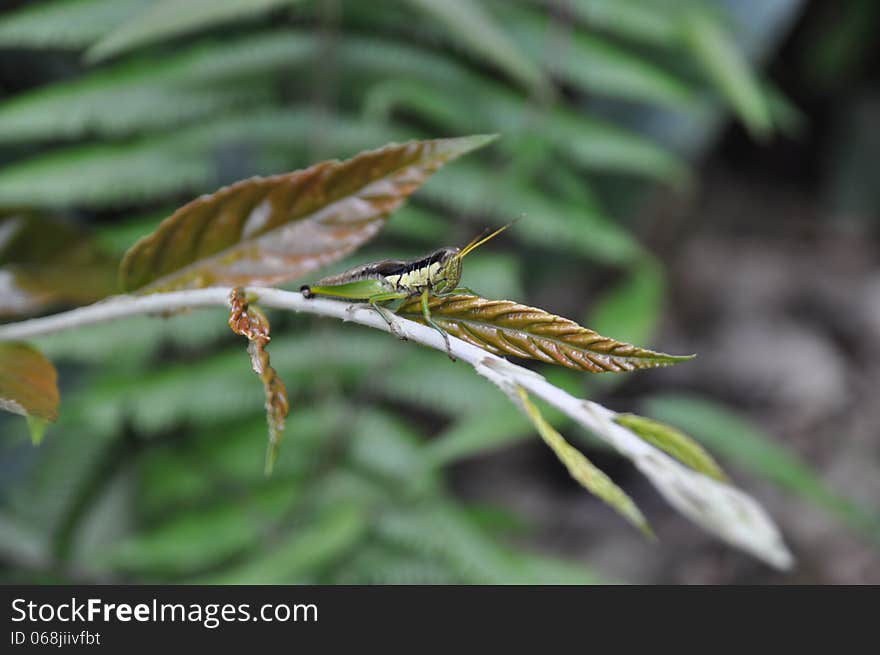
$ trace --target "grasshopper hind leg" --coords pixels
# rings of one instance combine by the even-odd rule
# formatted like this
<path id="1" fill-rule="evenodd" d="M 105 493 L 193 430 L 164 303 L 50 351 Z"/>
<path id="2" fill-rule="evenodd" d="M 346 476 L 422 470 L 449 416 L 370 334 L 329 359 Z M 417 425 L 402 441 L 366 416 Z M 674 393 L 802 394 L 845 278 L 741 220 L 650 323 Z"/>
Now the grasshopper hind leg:
<path id="1" fill-rule="evenodd" d="M 385 321 L 388 325 L 391 333 L 399 339 L 406 341 L 407 339 L 393 320 L 388 315 L 391 311 L 380 305 L 379 303 L 401 300 L 407 297 L 407 295 L 399 292 L 389 292 L 372 296 L 367 300 L 372 307 Z"/>
<path id="2" fill-rule="evenodd" d="M 399 339 L 403 341 L 407 341 L 407 337 L 401 332 L 399 328 L 391 319 L 387 314 L 391 311 L 383 307 L 376 302 L 371 301 L 370 304 L 375 311 L 386 321 L 392 334 Z"/>

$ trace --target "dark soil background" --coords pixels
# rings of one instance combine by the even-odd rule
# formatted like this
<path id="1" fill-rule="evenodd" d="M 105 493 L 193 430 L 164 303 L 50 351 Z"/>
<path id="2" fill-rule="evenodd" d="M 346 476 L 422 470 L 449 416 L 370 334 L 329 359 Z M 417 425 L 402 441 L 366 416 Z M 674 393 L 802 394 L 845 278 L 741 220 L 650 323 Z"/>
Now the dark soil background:
<path id="1" fill-rule="evenodd" d="M 645 210 L 644 224 L 664 226 L 656 247 L 672 274 L 672 299 L 660 340 L 665 344 L 681 343 L 701 354 L 693 363 L 633 379 L 601 402 L 630 408 L 646 390 L 698 391 L 735 408 L 810 464 L 831 489 L 877 511 L 880 507 L 880 160 L 880 48 L 874 37 L 838 60 L 837 74 L 824 76 L 812 57 L 817 33 L 835 11 L 832 3 L 812 2 L 769 66 L 769 75 L 804 114 L 803 130 L 791 138 L 781 137 L 768 144 L 754 144 L 739 126 L 731 126 L 698 166 L 698 187 L 692 194 L 656 197 Z M 613 514 L 561 477 L 551 454 L 537 442 L 462 464 L 456 474 L 458 488 L 471 499 L 499 501 L 520 511 L 540 527 L 540 546 L 575 558 L 630 582 L 719 584 L 740 583 L 880 583 L 880 557 L 876 544 L 846 528 L 815 506 L 734 469 L 735 481 L 758 496 L 781 526 L 800 563 L 794 575 L 782 575 L 716 542 L 673 511 L 632 468 L 597 460 L 631 492 L 654 525 L 661 541 L 658 547 L 640 540 Z"/>

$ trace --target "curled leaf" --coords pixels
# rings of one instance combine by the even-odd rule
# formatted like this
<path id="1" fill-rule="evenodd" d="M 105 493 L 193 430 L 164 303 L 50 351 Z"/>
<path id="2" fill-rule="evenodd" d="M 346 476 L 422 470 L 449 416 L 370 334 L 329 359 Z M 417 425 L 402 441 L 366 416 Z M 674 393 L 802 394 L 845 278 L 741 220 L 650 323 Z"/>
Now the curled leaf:
<path id="1" fill-rule="evenodd" d="M 679 430 L 664 423 L 633 414 L 620 414 L 615 417 L 615 422 L 627 428 L 646 441 L 654 445 L 688 466 L 721 482 L 729 482 L 728 477 L 713 458 L 701 445 Z"/>
<path id="2" fill-rule="evenodd" d="M 543 439 L 566 467 L 573 478 L 589 491 L 608 504 L 649 537 L 654 537 L 647 520 L 629 496 L 604 473 L 593 464 L 579 451 L 568 443 L 561 434 L 547 422 L 536 405 L 532 403 L 526 391 L 522 387 L 516 386 L 521 406 Z"/>
<path id="3" fill-rule="evenodd" d="M 271 339 L 268 319 L 259 309 L 251 305 L 244 291 L 238 287 L 230 293 L 231 314 L 228 323 L 233 332 L 249 339 L 248 351 L 254 372 L 258 374 L 264 386 L 266 397 L 265 405 L 269 432 L 269 439 L 266 456 L 265 471 L 267 475 L 272 473 L 283 433 L 285 420 L 289 412 L 289 403 L 285 385 L 271 365 L 269 355 L 265 348 Z"/>
<path id="4" fill-rule="evenodd" d="M 513 356 L 556 364 L 577 370 L 592 372 L 621 372 L 665 366 L 691 359 L 694 356 L 674 356 L 645 349 L 605 337 L 574 322 L 539 309 L 505 300 L 490 300 L 472 295 L 454 295 L 443 297 L 432 297 L 429 301 L 429 309 L 433 319 L 451 334 L 495 354 Z M 398 314 L 412 320 L 424 323 L 419 300 L 410 300 L 398 310 Z"/>
<path id="5" fill-rule="evenodd" d="M 25 416 L 35 445 L 41 441 L 47 423 L 55 421 L 58 416 L 59 394 L 57 386 L 57 373 L 53 365 L 35 348 L 23 343 L 1 343 L 0 348 L 0 409 Z"/>
<path id="6" fill-rule="evenodd" d="M 330 160 L 299 171 L 268 177 L 256 177 L 233 184 L 184 205 L 128 251 L 119 269 L 123 289 L 148 292 L 219 285 L 276 284 L 288 281 L 343 257 L 377 233 L 392 212 L 432 174 L 445 163 L 491 141 L 493 136 L 473 136 L 460 138 L 409 142 L 367 151 L 345 161 Z"/>

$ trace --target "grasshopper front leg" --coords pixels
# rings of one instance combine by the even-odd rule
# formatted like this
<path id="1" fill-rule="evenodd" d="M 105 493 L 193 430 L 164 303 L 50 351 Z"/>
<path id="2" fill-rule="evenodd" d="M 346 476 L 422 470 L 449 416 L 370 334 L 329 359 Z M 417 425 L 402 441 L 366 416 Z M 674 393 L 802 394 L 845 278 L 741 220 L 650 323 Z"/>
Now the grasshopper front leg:
<path id="1" fill-rule="evenodd" d="M 448 356 L 453 362 L 457 361 L 455 356 L 451 353 L 451 346 L 447 332 L 431 318 L 431 315 L 428 302 L 429 298 L 429 291 L 426 289 L 421 292 L 421 305 L 423 316 L 427 324 L 429 325 L 439 332 L 443 338 L 445 342 Z"/>

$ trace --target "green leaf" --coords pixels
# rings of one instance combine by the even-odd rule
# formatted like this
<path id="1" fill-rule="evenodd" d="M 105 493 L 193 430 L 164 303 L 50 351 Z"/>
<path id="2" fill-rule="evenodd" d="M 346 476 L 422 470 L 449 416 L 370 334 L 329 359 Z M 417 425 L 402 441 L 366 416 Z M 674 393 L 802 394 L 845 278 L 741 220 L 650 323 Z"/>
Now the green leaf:
<path id="1" fill-rule="evenodd" d="M 155 0 L 146 7 L 96 43 L 86 52 L 86 61 L 95 62 L 151 43 L 232 22 L 250 19 L 281 7 L 294 4 L 300 0 L 188 0 L 184 3 L 174 0 Z"/>
<path id="2" fill-rule="evenodd" d="M 439 213 L 432 212 L 408 203 L 397 211 L 395 220 L 389 222 L 385 230 L 388 235 L 433 245 L 443 240 L 447 235 L 449 228 L 449 221 Z"/>
<path id="3" fill-rule="evenodd" d="M 364 509 L 350 502 L 339 506 L 326 509 L 310 520 L 299 519 L 296 528 L 285 535 L 283 539 L 255 558 L 243 564 L 198 580 L 201 584 L 273 584 L 298 582 L 313 575 L 357 546 L 363 537 L 368 526 Z"/>
<path id="4" fill-rule="evenodd" d="M 398 549 L 391 549 L 384 545 L 367 542 L 361 545 L 331 576 L 327 583 L 332 584 L 400 585 L 417 585 L 466 584 L 468 580 L 455 574 L 450 567 L 433 556 L 421 553 L 403 552 Z"/>
<path id="5" fill-rule="evenodd" d="M 240 500 L 217 502 L 210 507 L 200 507 L 179 512 L 155 526 L 120 542 L 110 545 L 106 553 L 99 553 L 97 557 L 104 567 L 124 571 L 133 571 L 165 578 L 207 569 L 220 563 L 250 547 L 259 544 L 273 522 L 278 521 L 292 504 L 290 496 L 282 485 L 263 487 Z"/>
<path id="6" fill-rule="evenodd" d="M 50 422 L 46 419 L 30 415 L 25 416 L 26 422 L 31 438 L 33 445 L 37 446 L 41 444 L 45 435 L 45 432 Z M 0 404 L 2 404 L 2 400 L 0 400 Z"/>
<path id="7" fill-rule="evenodd" d="M 429 309 L 433 320 L 451 334 L 495 354 L 532 359 L 592 373 L 628 371 L 665 366 L 689 360 L 694 356 L 675 356 L 651 351 L 604 337 L 571 321 L 539 309 L 504 300 L 489 300 L 475 296 L 463 294 L 429 298 Z M 406 302 L 397 312 L 400 316 L 424 323 L 420 301 L 416 299 Z"/>
<path id="8" fill-rule="evenodd" d="M 522 261 L 513 254 L 487 251 L 468 261 L 467 271 L 468 279 L 472 281 L 482 295 L 493 297 L 523 297 L 525 292 L 522 282 Z"/>
<path id="9" fill-rule="evenodd" d="M 498 398 L 497 391 L 486 381 L 463 367 L 436 363 L 435 353 L 418 350 L 401 354 L 397 344 L 391 343 L 385 355 L 386 359 L 397 353 L 400 361 L 394 361 L 393 374 L 374 376 L 371 387 L 388 399 L 395 402 L 405 402 L 428 411 L 442 415 L 479 413 Z M 430 369 L 430 376 L 424 373 Z"/>
<path id="10" fill-rule="evenodd" d="M 276 95 L 267 76 L 299 66 L 315 54 L 315 38 L 308 34 L 287 31 L 278 33 L 266 33 L 219 41 L 207 41 L 173 56 L 145 58 L 126 62 L 73 79 L 19 94 L 0 105 L 0 142 L 18 142 L 37 139 L 71 138 L 91 133 L 116 137 L 138 131 L 168 127 L 233 108 L 264 103 Z"/>
<path id="11" fill-rule="evenodd" d="M 639 0 L 568 0 L 565 8 L 588 28 L 596 28 L 637 41 L 653 45 L 671 46 L 677 44 L 679 25 L 677 21 L 679 14 L 676 10 L 680 5 L 677 1 Z M 546 5 L 550 4 L 553 0 L 528 0 Z"/>
<path id="12" fill-rule="evenodd" d="M 375 528 L 376 533 L 383 542 L 399 549 L 405 549 L 426 555 L 432 560 L 450 568 L 459 579 L 478 584 L 490 584 L 533 583 L 537 581 L 527 577 L 528 572 L 482 530 L 478 528 L 461 509 L 443 500 L 434 500 L 407 508 L 395 508 L 379 516 Z"/>
<path id="13" fill-rule="evenodd" d="M 580 564 L 538 554 L 515 552 L 512 557 L 515 566 L 523 571 L 523 578 L 530 584 L 555 585 L 587 585 L 614 584 L 594 571 Z"/>
<path id="14" fill-rule="evenodd" d="M 485 358 L 474 366 L 476 371 L 490 380 L 519 406 L 521 402 L 519 387 L 525 387 L 537 393 L 549 404 L 566 414 L 633 462 L 642 473 L 648 477 L 665 499 L 683 514 L 708 531 L 780 569 L 790 569 L 794 560 L 776 526 L 757 502 L 742 491 L 688 468 L 644 440 L 635 433 L 615 422 L 616 414 L 599 404 L 574 397 L 559 388 L 548 389 L 546 380 L 539 377 L 511 377 L 510 364 L 499 360 Z"/>
<path id="15" fill-rule="evenodd" d="M 376 95 L 371 98 L 367 89 L 368 109 L 373 116 L 386 114 L 396 102 L 421 114 L 430 120 L 442 121 L 445 128 L 454 132 L 497 131 L 505 135 L 504 144 L 513 143 L 517 136 L 539 129 L 541 142 L 548 141 L 572 160 L 587 169 L 636 174 L 675 183 L 686 181 L 686 168 L 676 156 L 645 137 L 609 122 L 563 108 L 544 109 L 536 115 L 536 109 L 518 94 L 492 80 L 423 50 L 388 41 L 350 37 L 339 46 L 342 71 L 349 71 L 348 85 L 359 86 L 376 77 L 384 81 L 372 88 Z"/>
<path id="16" fill-rule="evenodd" d="M 491 141 L 493 137 L 474 136 L 455 139 L 409 142 L 362 153 L 346 161 L 327 161 L 301 171 L 269 177 L 247 179 L 190 202 L 164 221 L 153 234 L 142 239 L 128 251 L 119 269 L 123 289 L 152 291 L 220 285 L 276 284 L 296 278 L 342 257 L 375 235 L 396 208 L 442 165 Z"/>
<path id="17" fill-rule="evenodd" d="M 427 14 L 445 24 L 454 39 L 460 41 L 463 46 L 481 59 L 492 63 L 529 88 L 545 95 L 550 94 L 550 88 L 539 67 L 526 55 L 519 50 L 517 42 L 508 35 L 485 10 L 480 3 L 473 0 L 445 0 L 441 3 L 430 0 L 406 0 L 411 4 Z"/>
<path id="18" fill-rule="evenodd" d="M 218 493 L 235 495 L 241 490 L 256 488 L 267 483 L 261 465 L 265 455 L 264 438 L 266 430 L 265 418 L 256 414 L 251 418 L 228 417 L 213 421 L 208 416 L 194 424 L 185 441 L 177 441 L 148 449 L 139 463 L 142 482 L 138 498 L 144 508 L 147 521 L 159 520 L 183 506 L 196 506 L 214 502 Z M 345 429 L 346 405 L 337 399 L 317 400 L 299 407 L 287 420 L 287 431 L 294 436 L 278 456 L 272 481 L 277 480 L 295 494 L 301 493 L 315 464 L 338 446 L 333 437 Z"/>
<path id="19" fill-rule="evenodd" d="M 49 539 L 45 533 L 38 528 L 27 525 L 17 517 L 6 511 L 0 511 L 0 552 L 6 560 L 18 562 L 19 566 L 36 568 L 49 566 L 51 559 Z"/>
<path id="20" fill-rule="evenodd" d="M 613 124 L 566 112 L 551 116 L 543 126 L 549 138 L 558 150 L 573 162 L 589 170 L 621 174 L 633 174 L 681 186 L 689 180 L 689 173 L 684 163 L 673 153 L 647 138 Z"/>
<path id="21" fill-rule="evenodd" d="M 611 42 L 583 30 L 572 30 L 562 34 L 556 34 L 550 17 L 510 6 L 504 13 L 505 21 L 525 49 L 555 75 L 583 91 L 611 97 L 644 102 L 686 110 L 695 100 L 694 90 L 679 78 L 653 63 L 651 59 L 616 46 Z"/>
<path id="22" fill-rule="evenodd" d="M 421 453 L 418 447 L 419 437 L 413 428 L 405 421 L 392 413 L 377 409 L 362 408 L 352 409 L 350 416 L 351 443 L 350 454 L 351 461 L 359 470 L 364 469 L 391 482 L 407 483 L 423 473 Z"/>
<path id="23" fill-rule="evenodd" d="M 0 169 L 0 205 L 13 206 L 52 207 L 83 206 L 97 208 L 131 204 L 177 192 L 209 189 L 218 183 L 216 154 L 224 149 L 245 147 L 258 153 L 258 161 L 242 163 L 244 172 L 268 172 L 302 159 L 305 144 L 318 133 L 332 152 L 348 153 L 406 136 L 401 131 L 338 118 L 325 117 L 327 131 L 322 133 L 309 109 L 287 111 L 262 111 L 240 116 L 219 119 L 205 124 L 129 143 L 76 146 L 61 149 Z"/>
<path id="24" fill-rule="evenodd" d="M 714 15 L 702 9 L 692 9 L 685 14 L 684 37 L 695 58 L 701 65 L 720 91 L 728 100 L 743 122 L 755 138 L 766 139 L 774 128 L 769 106 L 760 86 L 744 56 L 721 26 Z"/>
<path id="25" fill-rule="evenodd" d="M 34 445 L 41 443 L 46 422 L 54 422 L 58 416 L 59 395 L 57 385 L 57 372 L 50 362 L 36 349 L 23 343 L 0 343 L 0 409 L 27 417 Z"/>
<path id="26" fill-rule="evenodd" d="M 772 481 L 790 492 L 814 503 L 854 526 L 880 539 L 880 516 L 831 491 L 811 468 L 769 436 L 727 408 L 710 400 L 691 395 L 663 394 L 651 396 L 646 403 L 647 412 L 662 419 L 680 425 L 696 438 L 745 469 Z"/>
<path id="27" fill-rule="evenodd" d="M 90 44 L 144 7 L 148 6 L 151 0 L 56 0 L 49 2 L 30 3 L 17 10 L 0 16 L 0 46 L 7 47 L 52 48 L 79 48 Z"/>
<path id="28" fill-rule="evenodd" d="M 688 466 L 721 482 L 729 482 L 729 479 L 711 455 L 689 436 L 669 425 L 643 417 L 632 414 L 620 414 L 614 419 L 617 423 L 633 431 L 643 439 L 671 455 Z"/>
<path id="29" fill-rule="evenodd" d="M 441 432 L 424 446 L 424 456 L 434 466 L 443 466 L 464 458 L 496 450 L 528 438 L 532 432 L 530 422 L 519 412 L 511 411 L 510 405 L 506 402 L 501 403 L 493 402 L 476 411 L 458 417 L 453 424 Z M 555 426 L 561 427 L 570 423 L 569 419 L 551 407 L 548 420 Z"/>
<path id="30" fill-rule="evenodd" d="M 621 282 L 600 296 L 588 315 L 587 323 L 591 324 L 600 334 L 614 334 L 621 340 L 631 343 L 650 343 L 662 314 L 666 289 L 663 268 L 651 258 L 634 264 Z"/>
<path id="31" fill-rule="evenodd" d="M 91 326 L 87 329 L 70 330 L 34 338 L 40 350 L 53 360 L 107 366 L 111 366 L 116 362 L 124 362 L 127 369 L 132 372 L 143 368 L 161 349 L 171 349 L 194 354 L 211 347 L 230 335 L 226 321 L 229 313 L 220 308 L 205 308 L 196 312 L 178 313 L 161 319 L 154 316 L 135 316 Z"/>
<path id="32" fill-rule="evenodd" d="M 510 405 L 506 403 L 499 407 L 487 407 L 482 410 L 462 417 L 424 446 L 425 458 L 435 466 L 444 466 L 460 459 L 493 450 L 525 439 L 530 434 L 530 423 L 519 413 L 511 410 Z"/>
<path id="33" fill-rule="evenodd" d="M 545 442 L 549 446 L 579 484 L 609 505 L 650 538 L 654 538 L 653 532 L 644 516 L 629 496 L 604 473 L 589 461 L 583 454 L 568 443 L 544 418 L 537 407 L 531 401 L 526 391 L 519 386 L 517 389 L 523 409 Z"/>
<path id="34" fill-rule="evenodd" d="M 561 249 L 591 257 L 600 262 L 618 264 L 629 261 L 642 253 L 640 247 L 629 232 L 599 211 L 582 205 L 550 197 L 528 182 L 507 176 L 494 175 L 480 167 L 464 162 L 441 172 L 425 186 L 422 196 L 441 203 L 459 213 L 465 213 L 475 216 L 493 215 L 498 223 L 524 218 L 511 231 L 512 236 L 532 245 L 538 245 L 554 250 Z"/>
<path id="35" fill-rule="evenodd" d="M 211 356 L 180 364 L 167 364 L 158 370 L 142 371 L 134 377 L 127 363 L 115 371 L 109 363 L 104 365 L 101 376 L 71 398 L 67 413 L 72 421 L 87 426 L 92 434 L 112 434 L 125 423 L 136 430 L 149 434 L 174 428 L 182 421 L 219 422 L 258 415 L 262 408 L 263 394 L 258 385 L 252 384 L 247 371 L 243 369 L 240 348 L 234 347 Z M 292 337 L 276 336 L 271 343 L 273 359 L 279 374 L 294 388 L 313 388 L 318 372 L 331 377 L 337 383 L 360 380 L 368 371 L 385 366 L 400 349 L 394 339 L 382 334 L 352 334 L 349 329 L 344 334 L 331 332 Z M 224 330 L 229 330 L 221 320 Z"/>

